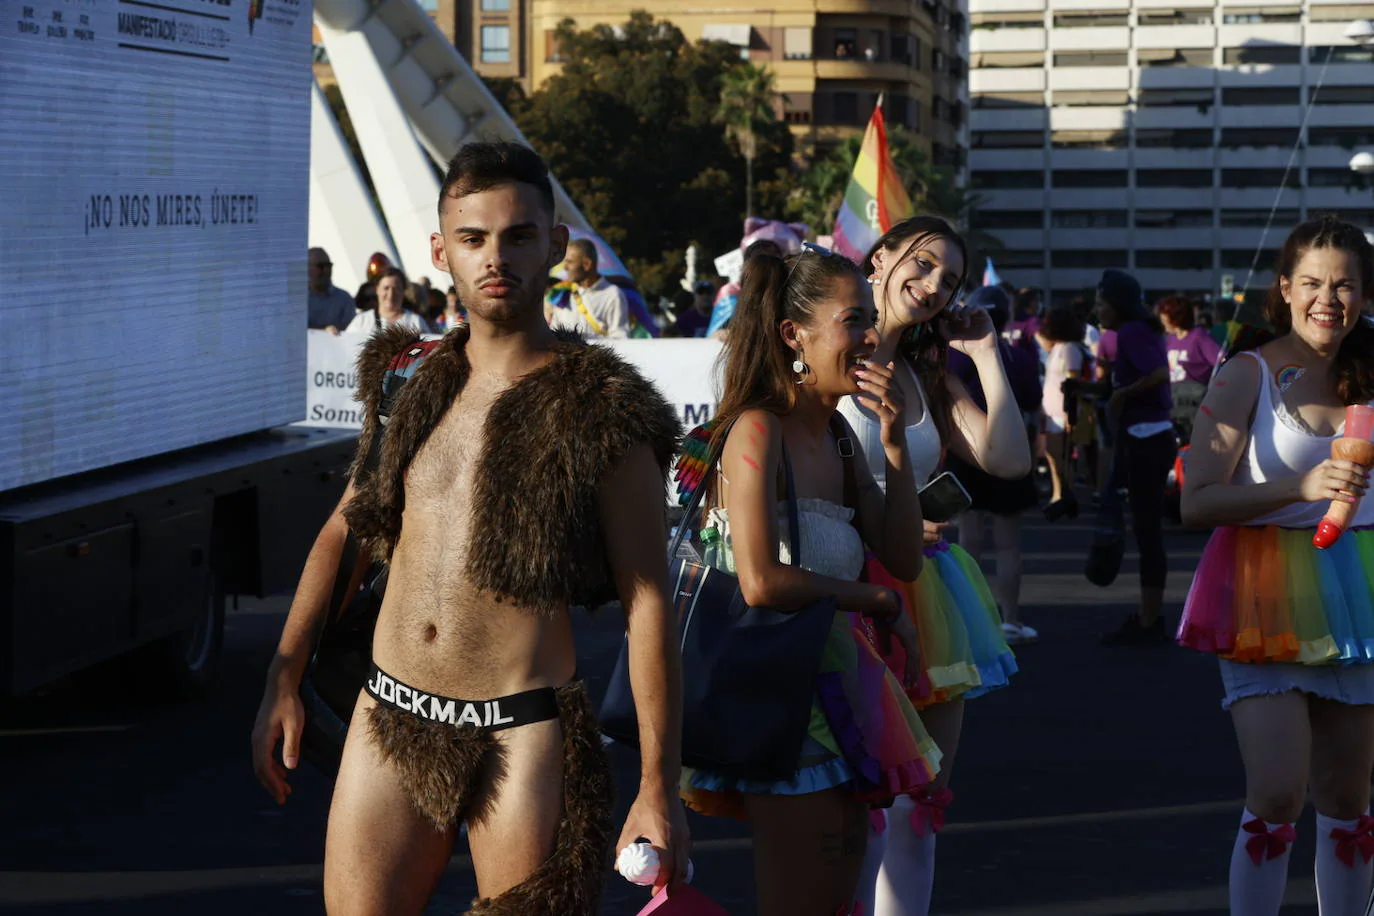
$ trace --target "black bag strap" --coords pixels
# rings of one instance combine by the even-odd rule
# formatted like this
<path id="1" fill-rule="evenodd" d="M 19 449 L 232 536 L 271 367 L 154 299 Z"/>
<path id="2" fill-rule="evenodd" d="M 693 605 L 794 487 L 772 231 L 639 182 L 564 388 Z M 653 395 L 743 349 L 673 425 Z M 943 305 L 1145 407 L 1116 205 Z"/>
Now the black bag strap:
<path id="1" fill-rule="evenodd" d="M 784 443 L 782 457 L 788 513 L 789 541 L 792 555 L 790 565 L 800 566 L 800 527 L 795 488 L 795 483 L 789 457 Z M 690 498 L 676 532 L 668 548 L 668 557 L 674 557 L 688 532 L 692 530 L 699 519 L 702 503 L 708 488 L 703 479 Z M 714 473 L 737 418 L 729 423 L 722 431 L 716 445 L 711 448 L 705 465 L 709 473 Z"/>
<path id="2" fill-rule="evenodd" d="M 856 456 L 856 447 L 847 423 L 837 411 L 831 418 L 830 426 L 843 466 L 843 501 L 845 506 L 854 510 L 856 522 L 859 515 L 859 489 L 855 464 Z"/>

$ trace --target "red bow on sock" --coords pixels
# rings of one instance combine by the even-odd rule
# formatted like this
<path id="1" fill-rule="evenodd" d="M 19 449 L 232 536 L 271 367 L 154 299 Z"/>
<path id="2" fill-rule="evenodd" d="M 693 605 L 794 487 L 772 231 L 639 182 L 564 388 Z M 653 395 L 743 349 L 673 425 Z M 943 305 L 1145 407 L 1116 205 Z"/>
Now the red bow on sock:
<path id="1" fill-rule="evenodd" d="M 1270 831 L 1261 819 L 1256 818 L 1242 825 L 1243 830 L 1254 835 L 1246 844 L 1246 850 L 1254 863 L 1259 866 L 1266 857 L 1271 860 L 1279 857 L 1285 853 L 1289 845 L 1296 840 L 1296 832 L 1292 824 L 1283 824 Z"/>
<path id="2" fill-rule="evenodd" d="M 885 833 L 887 825 L 886 815 L 884 810 L 880 809 L 870 809 L 869 814 L 870 826 L 871 832 L 881 835 Z"/>
<path id="3" fill-rule="evenodd" d="M 1332 830 L 1331 837 L 1335 842 L 1335 852 L 1338 859 L 1351 869 L 1355 867 L 1355 852 L 1359 852 L 1364 863 L 1369 863 L 1374 856 L 1374 817 L 1366 815 L 1360 817 L 1354 829 L 1336 828 Z"/>
<path id="4" fill-rule="evenodd" d="M 948 788 L 941 788 L 914 798 L 915 804 L 911 816 L 911 825 L 915 835 L 922 836 L 936 834 L 943 828 L 945 821 L 945 810 L 952 804 L 953 794 Z"/>

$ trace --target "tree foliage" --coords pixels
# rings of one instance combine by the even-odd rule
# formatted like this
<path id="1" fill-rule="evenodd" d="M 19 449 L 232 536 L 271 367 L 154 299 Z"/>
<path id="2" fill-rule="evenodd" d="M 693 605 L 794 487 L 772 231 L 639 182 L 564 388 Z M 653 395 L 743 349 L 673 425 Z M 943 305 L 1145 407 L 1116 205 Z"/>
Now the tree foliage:
<path id="1" fill-rule="evenodd" d="M 728 71 L 723 77 L 717 118 L 726 128 L 728 134 L 735 143 L 746 164 L 746 216 L 752 216 L 754 186 L 753 165 L 758 153 L 759 133 L 777 121 L 775 107 L 779 94 L 776 89 L 774 74 L 768 70 L 747 64 Z"/>
<path id="2" fill-rule="evenodd" d="M 935 166 L 907 130 L 899 126 L 888 126 L 888 148 L 897 172 L 917 212 L 942 216 L 963 232 L 973 250 L 986 253 L 999 251 L 1003 246 L 995 237 L 976 228 L 976 214 L 980 198 L 966 189 L 957 187 L 952 172 Z M 862 143 L 862 136 L 856 135 L 843 141 L 807 170 L 792 197 L 793 216 L 809 224 L 817 234 L 831 232 Z"/>
<path id="3" fill-rule="evenodd" d="M 509 95 L 513 117 L 599 234 L 618 251 L 648 294 L 670 294 L 682 272 L 687 245 L 695 243 L 712 257 L 739 245 L 745 205 L 745 161 L 719 118 L 722 87 L 731 74 L 745 66 L 736 49 L 722 42 L 688 42 L 677 27 L 638 11 L 619 29 L 602 25 L 579 31 L 570 19 L 560 24 L 555 37 L 564 66 L 526 99 Z M 787 167 L 792 149 L 791 135 L 782 123 L 762 124 L 755 133 L 755 174 L 773 176 Z M 781 218 L 786 199 L 774 188 L 756 199 Z"/>

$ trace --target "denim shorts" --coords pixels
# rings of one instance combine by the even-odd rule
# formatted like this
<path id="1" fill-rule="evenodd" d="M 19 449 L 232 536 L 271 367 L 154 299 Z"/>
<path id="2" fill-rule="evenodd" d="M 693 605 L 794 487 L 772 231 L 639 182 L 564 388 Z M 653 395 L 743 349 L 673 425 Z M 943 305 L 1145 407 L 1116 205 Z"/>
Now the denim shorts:
<path id="1" fill-rule="evenodd" d="M 1374 704 L 1374 664 L 1312 666 L 1293 663 L 1246 663 L 1220 659 L 1221 676 L 1226 693 L 1221 706 L 1226 711 L 1238 700 L 1250 697 L 1298 691 L 1342 703 L 1354 705 Z"/>

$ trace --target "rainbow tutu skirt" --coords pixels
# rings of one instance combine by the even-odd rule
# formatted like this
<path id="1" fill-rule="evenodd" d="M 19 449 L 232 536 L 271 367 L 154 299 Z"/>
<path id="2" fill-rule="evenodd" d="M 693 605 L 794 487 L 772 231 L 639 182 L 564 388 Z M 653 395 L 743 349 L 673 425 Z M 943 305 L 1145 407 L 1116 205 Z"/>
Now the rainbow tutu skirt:
<path id="1" fill-rule="evenodd" d="M 865 622 L 858 614 L 836 613 L 823 652 L 809 727 L 796 772 L 790 779 L 772 782 L 739 779 L 699 769 L 684 769 L 681 786 L 683 800 L 694 810 L 707 815 L 746 819 L 743 795 L 800 795 L 842 786 L 870 803 L 887 804 L 897 796 L 919 791 L 937 775 L 941 755 L 897 681 L 875 649 Z"/>
<path id="2" fill-rule="evenodd" d="M 1186 601 L 1177 639 L 1184 646 L 1240 662 L 1289 662 L 1310 665 L 1374 663 L 1374 528 L 1348 530 L 1329 550 L 1319 550 L 1312 545 L 1313 529 L 1287 529 L 1270 526 L 1229 526 L 1216 529 L 1204 551 Z"/>
<path id="3" fill-rule="evenodd" d="M 1002 634 L 1000 613 L 985 577 L 973 558 L 962 548 L 942 540 L 925 548 L 925 563 L 921 574 L 913 583 L 896 579 L 871 555 L 864 575 L 867 581 L 892 587 L 902 595 L 919 631 L 921 654 L 921 676 L 916 684 L 907 686 L 907 694 L 917 709 L 958 698 L 971 699 L 1007 685 L 1018 665 Z M 904 660 L 902 648 L 896 644 L 887 661 L 894 671 L 903 671 Z"/>

